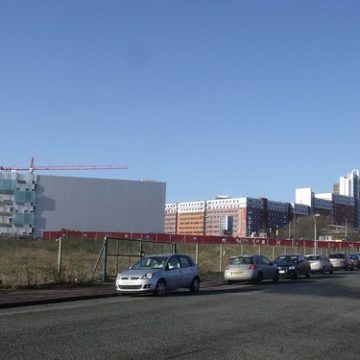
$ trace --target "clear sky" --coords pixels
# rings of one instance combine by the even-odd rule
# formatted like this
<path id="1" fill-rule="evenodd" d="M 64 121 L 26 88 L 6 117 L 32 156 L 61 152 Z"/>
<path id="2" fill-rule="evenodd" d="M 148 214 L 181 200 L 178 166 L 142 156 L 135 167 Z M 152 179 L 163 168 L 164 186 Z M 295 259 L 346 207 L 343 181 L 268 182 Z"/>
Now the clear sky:
<path id="1" fill-rule="evenodd" d="M 176 1 L 136 0 L 0 0 L 0 164 L 4 166 L 24 166 L 34 156 L 37 165 L 110 164 L 128 164 L 128 170 L 118 170 L 83 172 L 46 172 L 46 174 L 127 179 L 152 179 L 167 182 L 167 202 L 207 200 L 223 194 L 235 197 L 266 197 L 273 200 L 294 202 L 295 188 L 312 187 L 315 192 L 331 192 L 333 183 L 350 170 L 360 168 L 359 149 L 360 125 L 360 1 L 356 0 L 261 0 L 181 0 Z"/>

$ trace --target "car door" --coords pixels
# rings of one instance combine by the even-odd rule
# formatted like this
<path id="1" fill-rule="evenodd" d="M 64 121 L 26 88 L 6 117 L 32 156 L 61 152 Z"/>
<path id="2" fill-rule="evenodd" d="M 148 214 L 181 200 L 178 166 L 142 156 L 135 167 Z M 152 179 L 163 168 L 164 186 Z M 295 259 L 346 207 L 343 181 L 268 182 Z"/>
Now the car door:
<path id="1" fill-rule="evenodd" d="M 166 278 L 167 288 L 172 289 L 178 288 L 182 286 L 182 275 L 180 261 L 178 257 L 179 256 L 174 255 L 169 258 L 167 263 L 166 266 Z"/>
<path id="2" fill-rule="evenodd" d="M 181 256 L 180 254 L 179 258 L 181 266 L 181 287 L 190 287 L 190 286 L 195 275 L 195 267 L 187 256 Z"/>
<path id="3" fill-rule="evenodd" d="M 276 269 L 273 265 L 273 264 L 269 259 L 264 256 L 262 256 L 260 257 L 261 261 L 261 266 L 264 278 L 265 279 L 271 279 L 274 277 Z"/>

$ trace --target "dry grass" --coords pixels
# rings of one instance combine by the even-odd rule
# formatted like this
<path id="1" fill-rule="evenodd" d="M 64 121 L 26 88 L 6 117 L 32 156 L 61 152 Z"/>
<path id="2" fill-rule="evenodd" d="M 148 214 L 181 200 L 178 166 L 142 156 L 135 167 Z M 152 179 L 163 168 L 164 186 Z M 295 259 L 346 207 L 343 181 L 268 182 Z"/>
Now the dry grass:
<path id="1" fill-rule="evenodd" d="M 54 240 L 28 240 L 0 239 L 0 288 L 27 288 L 48 286 L 54 284 L 63 284 L 76 285 L 88 284 L 91 280 L 93 272 L 103 245 L 103 240 L 77 239 L 67 239 L 63 241 L 63 251 L 61 273 L 58 272 L 58 242 Z M 184 243 L 176 243 L 176 252 L 189 254 L 198 261 L 202 274 L 219 273 L 223 270 L 231 256 L 235 255 L 260 253 L 272 259 L 285 252 L 297 252 L 302 253 L 311 252 L 311 249 L 302 249 L 277 247 L 232 245 L 200 245 Z M 114 279 L 118 271 L 124 270 L 134 263 L 138 257 L 140 249 L 146 254 L 155 253 L 172 252 L 171 244 L 166 245 L 153 243 L 143 244 L 142 249 L 139 242 L 126 240 L 124 241 L 108 240 L 107 274 L 109 279 Z M 103 270 L 103 261 L 101 257 L 94 275 L 95 280 L 102 280 Z"/>

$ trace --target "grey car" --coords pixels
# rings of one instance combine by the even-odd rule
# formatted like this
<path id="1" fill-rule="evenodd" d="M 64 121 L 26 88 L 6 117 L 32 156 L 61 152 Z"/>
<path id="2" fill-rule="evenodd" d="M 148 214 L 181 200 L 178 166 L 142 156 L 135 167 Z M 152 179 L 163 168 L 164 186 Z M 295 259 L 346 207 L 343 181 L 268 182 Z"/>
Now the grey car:
<path id="1" fill-rule="evenodd" d="M 179 254 L 160 254 L 143 257 L 128 270 L 118 274 L 115 283 L 115 287 L 116 291 L 123 294 L 151 292 L 159 296 L 165 296 L 168 290 L 172 290 L 180 288 L 187 288 L 192 292 L 198 292 L 200 287 L 200 279 L 198 267 L 190 256 Z"/>
<path id="2" fill-rule="evenodd" d="M 231 283 L 237 281 L 252 281 L 256 283 L 260 283 L 264 280 L 269 279 L 277 283 L 279 279 L 279 275 L 277 267 L 267 258 L 261 255 L 245 255 L 243 256 L 234 256 L 229 259 L 229 262 L 225 269 L 224 274 L 224 279 L 227 283 Z"/>

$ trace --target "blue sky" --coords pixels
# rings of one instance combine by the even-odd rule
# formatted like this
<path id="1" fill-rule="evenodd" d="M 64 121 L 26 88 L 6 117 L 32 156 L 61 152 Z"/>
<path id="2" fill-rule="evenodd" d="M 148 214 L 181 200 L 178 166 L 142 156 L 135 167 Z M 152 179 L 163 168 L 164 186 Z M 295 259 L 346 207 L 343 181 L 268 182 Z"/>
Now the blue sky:
<path id="1" fill-rule="evenodd" d="M 331 192 L 333 182 L 352 169 L 360 168 L 359 152 L 360 122 L 360 2 L 356 0 L 268 1 L 247 0 L 166 1 L 74 0 L 2 0 L 0 4 L 0 119 L 1 123 L 0 164 L 6 166 L 26 166 L 34 155 L 37 165 L 110 164 L 128 164 L 128 170 L 81 172 L 46 172 L 46 174 L 129 179 L 152 179 L 167 182 L 167 202 L 206 200 L 223 193 L 232 196 L 267 197 L 272 200 L 294 201 L 295 187 L 312 187 L 315 192 Z"/>

